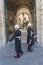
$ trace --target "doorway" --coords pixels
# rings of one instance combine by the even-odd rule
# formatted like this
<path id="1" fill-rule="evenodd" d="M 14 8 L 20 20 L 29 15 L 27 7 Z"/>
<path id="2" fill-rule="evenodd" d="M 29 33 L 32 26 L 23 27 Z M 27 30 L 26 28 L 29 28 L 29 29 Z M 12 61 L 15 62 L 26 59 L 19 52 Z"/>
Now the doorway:
<path id="1" fill-rule="evenodd" d="M 5 18 L 6 22 L 5 20 L 6 26 L 6 32 L 7 42 L 10 37 L 8 36 L 11 35 L 12 36 L 13 35 L 15 30 L 14 31 L 14 26 L 15 24 L 19 24 L 20 25 L 20 29 L 24 31 L 27 30 L 27 25 L 30 21 L 32 23 L 35 34 L 36 32 L 37 34 L 36 30 L 37 32 L 36 25 L 36 13 L 35 8 L 36 10 L 35 4 L 35 0 L 31 1 L 33 0 L 21 0 L 23 1 L 19 0 L 15 0 L 17 1 L 11 0 L 6 0 L 5 3 L 5 7 L 6 5 L 5 10 Z"/>

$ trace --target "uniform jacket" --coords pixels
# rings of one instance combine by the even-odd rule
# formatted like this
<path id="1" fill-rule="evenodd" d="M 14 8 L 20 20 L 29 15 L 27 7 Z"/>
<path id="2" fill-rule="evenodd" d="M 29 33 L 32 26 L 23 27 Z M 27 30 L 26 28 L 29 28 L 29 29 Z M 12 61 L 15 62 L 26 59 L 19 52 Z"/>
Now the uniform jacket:
<path id="1" fill-rule="evenodd" d="M 28 28 L 27 31 L 27 43 L 31 42 L 29 41 L 32 40 L 33 40 L 33 35 L 34 37 L 33 30 L 30 28 Z"/>
<path id="2" fill-rule="evenodd" d="M 21 49 L 21 31 L 17 30 L 16 29 L 15 33 L 11 39 L 10 42 L 14 39 L 15 39 L 15 49 L 16 51 L 20 51 Z"/>

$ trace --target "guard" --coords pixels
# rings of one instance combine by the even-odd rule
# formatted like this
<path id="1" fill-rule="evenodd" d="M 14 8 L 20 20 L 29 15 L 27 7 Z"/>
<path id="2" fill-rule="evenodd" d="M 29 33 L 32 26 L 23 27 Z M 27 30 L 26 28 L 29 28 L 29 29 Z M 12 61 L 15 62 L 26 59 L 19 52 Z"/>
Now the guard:
<path id="1" fill-rule="evenodd" d="M 32 29 L 32 24 L 30 23 L 28 24 L 27 35 L 27 42 L 28 46 L 27 50 L 29 51 L 33 51 L 32 48 L 32 47 L 34 43 L 34 31 Z"/>
<path id="2" fill-rule="evenodd" d="M 10 41 L 11 42 L 14 38 L 15 40 L 15 46 L 16 56 L 13 57 L 18 58 L 19 58 L 21 54 L 22 56 L 23 53 L 21 47 L 21 31 L 18 29 L 20 28 L 19 25 L 15 25 L 14 28 L 15 28 L 15 32 L 14 35 Z"/>

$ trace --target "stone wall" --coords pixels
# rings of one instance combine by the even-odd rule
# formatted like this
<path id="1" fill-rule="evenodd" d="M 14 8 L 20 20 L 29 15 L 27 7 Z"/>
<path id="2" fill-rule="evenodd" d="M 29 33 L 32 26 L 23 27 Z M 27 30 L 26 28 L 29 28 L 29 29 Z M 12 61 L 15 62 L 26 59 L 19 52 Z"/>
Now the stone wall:
<path id="1" fill-rule="evenodd" d="M 39 43 L 43 44 L 43 0 L 35 0 L 36 2 L 36 17 L 37 29 L 37 39 L 38 43 Z M 5 29 L 6 31 L 5 23 L 5 19 L 4 6 L 4 0 L 0 0 L 0 45 L 5 45 L 6 41 L 6 32 Z"/>
<path id="2" fill-rule="evenodd" d="M 6 36 L 5 25 L 5 18 L 4 14 L 5 16 L 4 11 L 4 0 L 1 0 L 0 3 L 0 46 L 5 45 L 6 41 Z"/>
<path id="3" fill-rule="evenodd" d="M 42 20 L 43 22 L 42 18 L 43 14 L 42 16 L 42 5 L 43 7 L 42 2 L 43 0 L 36 0 L 36 15 L 37 19 L 36 17 L 37 25 L 37 39 L 38 43 L 42 44 L 43 39 L 42 41 L 43 37 L 43 25 L 42 22 L 43 24 Z"/>
<path id="4" fill-rule="evenodd" d="M 41 11 L 42 9 L 42 15 L 41 13 L 42 17 L 42 45 L 43 43 L 43 0 L 42 1 L 42 6 L 41 4 L 42 8 Z"/>

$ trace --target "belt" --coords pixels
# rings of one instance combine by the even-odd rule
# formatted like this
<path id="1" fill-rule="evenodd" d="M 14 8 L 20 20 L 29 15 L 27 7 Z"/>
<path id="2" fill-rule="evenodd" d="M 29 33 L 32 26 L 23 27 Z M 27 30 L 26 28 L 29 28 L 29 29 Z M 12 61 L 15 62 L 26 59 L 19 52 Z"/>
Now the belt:
<path id="1" fill-rule="evenodd" d="M 18 36 L 16 37 L 14 37 L 20 39 L 22 37 Z"/>

